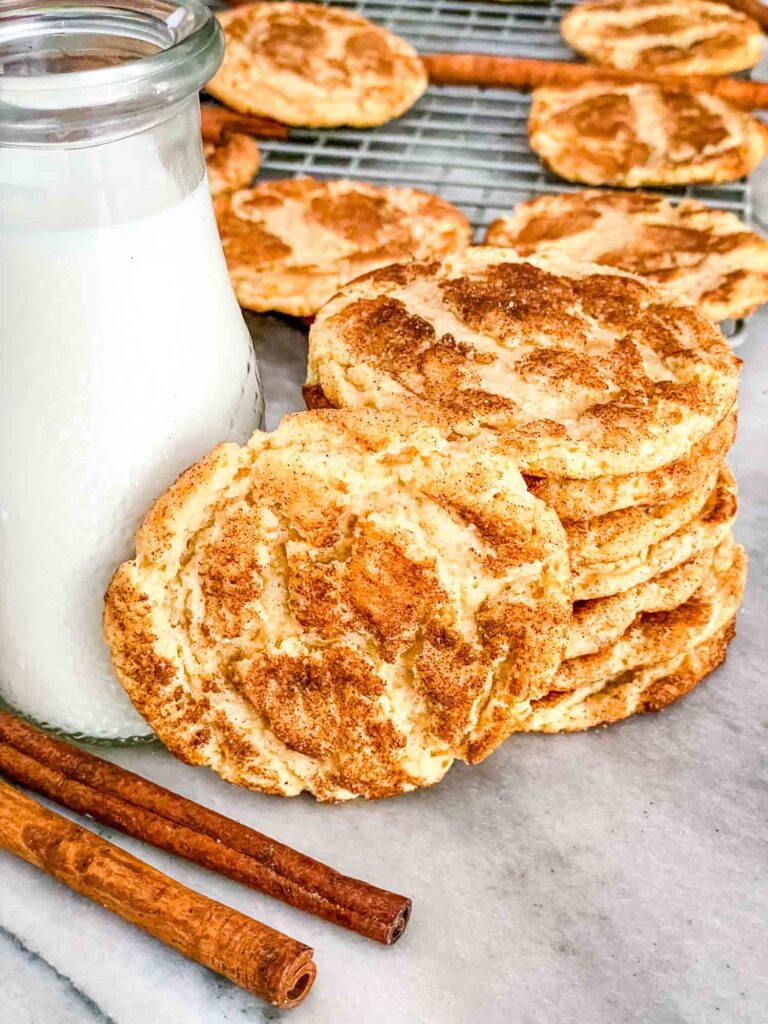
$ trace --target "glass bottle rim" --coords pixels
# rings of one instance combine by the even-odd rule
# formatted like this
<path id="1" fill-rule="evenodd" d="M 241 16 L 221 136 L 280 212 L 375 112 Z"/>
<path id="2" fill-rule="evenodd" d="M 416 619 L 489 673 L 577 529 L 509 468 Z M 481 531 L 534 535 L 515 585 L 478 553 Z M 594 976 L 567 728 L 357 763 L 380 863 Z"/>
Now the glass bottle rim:
<path id="1" fill-rule="evenodd" d="M 197 91 L 216 71 L 223 57 L 223 32 L 204 0 L 0 0 L 0 145 L 88 145 L 133 133 L 169 117 L 175 105 Z"/>

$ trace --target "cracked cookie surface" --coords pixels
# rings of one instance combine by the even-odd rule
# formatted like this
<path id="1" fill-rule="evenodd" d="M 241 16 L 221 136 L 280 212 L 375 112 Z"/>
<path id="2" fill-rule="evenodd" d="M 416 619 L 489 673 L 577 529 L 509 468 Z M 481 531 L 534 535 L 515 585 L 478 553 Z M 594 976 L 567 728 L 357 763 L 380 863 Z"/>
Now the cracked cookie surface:
<path id="1" fill-rule="evenodd" d="M 511 247 L 523 256 L 554 247 L 576 258 L 636 273 L 660 285 L 682 303 L 691 303 L 714 321 L 743 317 L 768 300 L 768 241 L 752 231 L 735 215 L 689 199 L 673 205 L 666 197 L 643 193 L 584 190 L 572 193 L 540 196 L 516 207 L 512 213 L 493 222 L 486 232 L 486 244 Z"/>
<path id="2" fill-rule="evenodd" d="M 392 414 L 365 411 L 300 413 L 286 419 L 273 434 L 256 433 L 247 446 L 222 445 L 184 474 L 154 506 L 137 533 L 137 557 L 118 568 L 106 596 L 105 631 L 116 673 L 136 706 L 171 751 L 189 763 L 208 765 L 229 781 L 285 796 L 308 790 L 321 799 L 387 796 L 437 782 L 455 758 L 478 762 L 503 740 L 511 727 L 510 707 L 548 691 L 566 645 L 572 600 L 565 535 L 556 516 L 528 492 L 520 474 L 497 446 L 446 438 L 432 426 Z"/>
<path id="3" fill-rule="evenodd" d="M 594 185 L 614 185 L 630 188 L 667 185 L 734 181 L 750 173 L 768 152 L 768 128 L 750 114 L 709 93 L 688 91 L 644 83 L 625 85 L 595 81 L 572 87 L 544 87 L 534 91 L 528 126 L 530 146 L 553 172 L 570 181 Z"/>
<path id="4" fill-rule="evenodd" d="M 561 22 L 561 31 L 566 42 L 592 62 L 621 69 L 664 74 L 704 74 L 721 75 L 744 70 L 758 63 L 762 54 L 763 40 L 761 28 L 755 20 L 723 3 L 697 0 L 593 0 L 575 5 Z"/>
<path id="5" fill-rule="evenodd" d="M 447 419 L 462 434 L 492 433 L 499 437 L 521 469 L 532 476 L 586 478 L 648 472 L 685 455 L 726 416 L 735 403 L 740 364 L 718 329 L 694 308 L 674 306 L 660 290 L 635 276 L 573 260 L 558 252 L 539 253 L 524 260 L 510 249 L 475 247 L 435 262 L 397 265 L 374 272 L 347 285 L 319 313 L 309 334 L 308 386 L 318 386 L 335 407 L 412 408 L 421 415 Z"/>
<path id="6" fill-rule="evenodd" d="M 425 68 L 411 44 L 352 11 L 312 3 L 284 2 L 264 2 L 245 5 L 217 14 L 227 40 L 223 65 L 205 88 L 214 96 L 237 111 L 271 117 L 286 124 L 305 127 L 378 126 L 404 113 L 424 92 L 428 83 Z"/>
<path id="7" fill-rule="evenodd" d="M 400 260 L 438 258 L 452 251 L 466 248 L 472 231 L 466 218 L 455 206 L 429 193 L 405 187 L 378 187 L 354 180 L 319 181 L 308 177 L 264 183 L 220 197 L 215 204 L 215 213 L 231 279 L 241 306 L 256 311 L 278 311 L 297 316 L 313 316 L 344 284 L 362 274 Z"/>

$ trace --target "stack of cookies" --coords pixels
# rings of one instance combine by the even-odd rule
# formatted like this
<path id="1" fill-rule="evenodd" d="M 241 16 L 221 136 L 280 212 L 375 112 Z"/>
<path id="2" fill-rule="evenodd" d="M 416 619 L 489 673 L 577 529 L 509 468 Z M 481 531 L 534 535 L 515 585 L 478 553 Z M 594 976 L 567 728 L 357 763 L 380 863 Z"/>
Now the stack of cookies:
<path id="1" fill-rule="evenodd" d="M 571 731 L 665 706 L 692 687 L 723 660 L 745 580 L 745 555 L 730 535 L 737 504 L 735 484 L 724 460 L 735 434 L 739 364 L 718 330 L 694 308 L 683 306 L 640 278 L 571 259 L 555 251 L 523 259 L 510 251 L 487 247 L 448 257 L 440 264 L 411 264 L 384 269 L 349 285 L 322 310 L 310 334 L 308 405 L 407 407 L 463 436 L 494 435 L 523 472 L 531 491 L 559 514 L 567 535 L 573 583 L 573 619 L 564 658 L 548 695 L 517 707 L 516 730 Z"/>
<path id="2" fill-rule="evenodd" d="M 256 433 L 247 446 L 222 445 L 182 476 L 152 508 L 137 534 L 137 558 L 118 567 L 106 599 L 105 630 L 116 673 L 134 703 L 173 753 L 243 786 L 284 795 L 308 791 L 325 800 L 388 796 L 438 782 L 454 760 L 481 761 L 513 732 L 577 730 L 663 707 L 693 687 L 724 659 L 744 585 L 745 555 L 731 536 L 737 493 L 724 459 L 734 435 L 739 364 L 713 322 L 641 278 L 548 252 L 524 259 L 508 249 L 477 247 L 436 260 L 389 265 L 347 284 L 321 311 L 311 329 L 308 403 L 332 407 L 289 416 L 273 434 Z"/>
<path id="3" fill-rule="evenodd" d="M 689 201 L 675 207 L 662 197 L 591 191 L 538 198 L 490 227 L 486 247 L 471 248 L 468 219 L 444 200 L 413 189 L 296 178 L 247 188 L 259 154 L 232 137 L 207 152 L 225 256 L 241 306 L 315 318 L 310 334 L 307 410 L 243 446 L 221 445 L 183 475 L 154 505 L 137 533 L 137 557 L 118 567 L 106 597 L 105 630 L 116 675 L 171 752 L 243 786 L 287 796 L 307 791 L 324 800 L 389 796 L 438 782 L 455 759 L 478 763 L 514 732 L 574 731 L 661 709 L 694 687 L 724 660 L 744 588 L 747 558 L 730 533 L 737 510 L 736 486 L 725 460 L 735 434 L 739 363 L 712 320 L 744 315 L 768 297 L 768 246 L 735 218 Z M 237 110 L 306 126 L 379 125 L 407 110 L 427 88 L 426 71 L 411 46 L 354 14 L 315 4 L 254 3 L 222 15 L 228 56 L 208 91 Z M 592 82 L 575 89 L 538 89 L 529 125 L 531 146 L 554 171 L 575 181 L 625 186 L 730 180 L 748 172 L 768 152 L 768 128 L 718 98 L 650 85 Z M 690 49 L 701 60 L 755 63 L 761 44 L 750 21 L 703 0 L 681 13 L 665 0 L 612 0 L 581 5 L 563 27 L 590 58 L 638 68 L 644 60 L 674 72 Z"/>

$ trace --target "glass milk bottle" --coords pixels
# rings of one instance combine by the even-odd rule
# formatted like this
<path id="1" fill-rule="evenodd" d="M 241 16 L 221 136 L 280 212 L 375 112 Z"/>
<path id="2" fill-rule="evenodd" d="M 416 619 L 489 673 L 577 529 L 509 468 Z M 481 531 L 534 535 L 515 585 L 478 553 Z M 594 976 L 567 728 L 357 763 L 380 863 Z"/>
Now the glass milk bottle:
<path id="1" fill-rule="evenodd" d="M 254 350 L 229 282 L 212 211 L 201 147 L 197 90 L 218 67 L 224 50 L 220 27 L 200 0 L 0 0 L 0 697 L 17 711 L 64 733 L 103 740 L 133 740 L 151 733 L 113 677 L 101 632 L 103 594 L 116 564 L 132 554 L 134 530 L 148 507 L 185 467 L 223 439 L 245 440 L 262 419 L 263 406 Z"/>

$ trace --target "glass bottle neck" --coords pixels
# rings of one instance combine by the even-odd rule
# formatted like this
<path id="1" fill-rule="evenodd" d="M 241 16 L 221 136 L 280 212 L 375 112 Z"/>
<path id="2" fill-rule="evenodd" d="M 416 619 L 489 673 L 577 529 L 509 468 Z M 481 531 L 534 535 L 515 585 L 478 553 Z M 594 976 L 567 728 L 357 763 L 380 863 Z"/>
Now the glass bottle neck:
<path id="1" fill-rule="evenodd" d="M 219 66 L 224 52 L 221 28 L 202 0 L 33 0 L 0 0 L 0 147 L 73 148 L 90 147 L 141 133 L 166 121 L 207 81 Z"/>

